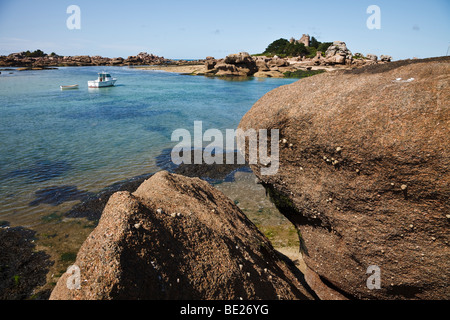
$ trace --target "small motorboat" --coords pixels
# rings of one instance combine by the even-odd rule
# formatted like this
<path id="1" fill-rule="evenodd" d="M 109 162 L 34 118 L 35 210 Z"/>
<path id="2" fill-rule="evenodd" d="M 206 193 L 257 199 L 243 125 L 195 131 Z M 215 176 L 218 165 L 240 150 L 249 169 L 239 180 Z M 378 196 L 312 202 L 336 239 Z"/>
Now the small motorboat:
<path id="1" fill-rule="evenodd" d="M 67 90 L 74 89 L 78 89 L 79 85 L 78 87 L 78 84 L 74 84 L 76 85 L 67 85 L 63 86 L 63 85 L 60 86 L 61 90 Z"/>
<path id="2" fill-rule="evenodd" d="M 110 74 L 109 73 L 101 72 L 102 73 L 98 73 L 98 80 L 88 81 L 88 87 L 91 88 L 109 87 L 114 86 L 114 85 L 117 80 L 116 78 L 112 78 Z"/>

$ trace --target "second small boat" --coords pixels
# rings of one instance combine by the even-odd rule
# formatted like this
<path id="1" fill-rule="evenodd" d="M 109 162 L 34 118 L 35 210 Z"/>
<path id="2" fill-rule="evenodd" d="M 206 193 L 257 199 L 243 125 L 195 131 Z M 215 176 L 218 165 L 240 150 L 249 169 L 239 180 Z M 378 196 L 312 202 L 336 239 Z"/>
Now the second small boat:
<path id="1" fill-rule="evenodd" d="M 91 88 L 109 87 L 114 86 L 114 85 L 117 80 L 116 78 L 110 77 L 112 76 L 108 73 L 103 72 L 99 73 L 98 74 L 98 80 L 88 81 L 88 87 Z"/>
<path id="2" fill-rule="evenodd" d="M 77 84 L 75 85 L 61 85 L 60 88 L 61 90 L 65 90 L 78 89 L 78 85 Z"/>

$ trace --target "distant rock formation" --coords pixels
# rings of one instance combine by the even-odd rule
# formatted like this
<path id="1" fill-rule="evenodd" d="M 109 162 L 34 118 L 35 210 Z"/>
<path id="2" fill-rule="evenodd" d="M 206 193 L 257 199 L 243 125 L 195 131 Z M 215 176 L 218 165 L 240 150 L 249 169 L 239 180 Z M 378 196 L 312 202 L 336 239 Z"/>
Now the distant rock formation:
<path id="1" fill-rule="evenodd" d="M 224 60 L 216 64 L 214 68 L 217 71 L 216 76 L 225 75 L 250 76 L 257 72 L 258 69 L 255 62 L 251 56 L 245 52 L 240 52 L 242 53 L 228 55 Z"/>
<path id="2" fill-rule="evenodd" d="M 130 56 L 125 60 L 122 59 L 122 63 L 126 65 L 142 65 L 157 64 L 166 63 L 170 61 L 163 58 L 164 57 L 159 57 L 152 54 L 149 54 L 145 52 L 141 52 L 136 56 Z"/>
<path id="3" fill-rule="evenodd" d="M 264 77 L 262 76 L 271 77 L 284 77 L 284 72 L 297 70 L 294 68 L 290 67 L 290 63 L 285 59 L 280 58 L 276 56 L 272 58 L 261 56 L 254 57 L 245 52 L 242 52 L 237 54 L 231 54 L 226 57 L 227 58 L 216 60 L 210 57 L 205 62 L 205 66 L 207 70 L 205 73 L 206 75 L 225 76 L 251 76 Z"/>
<path id="4" fill-rule="evenodd" d="M 62 66 L 85 66 L 112 65 L 116 66 L 131 65 L 145 65 L 164 64 L 173 62 L 174 61 L 143 52 L 140 53 L 136 56 L 129 56 L 126 60 L 121 57 L 113 58 L 107 58 L 99 56 L 89 56 L 85 55 L 81 56 L 69 56 L 47 55 L 40 57 L 27 57 L 24 51 L 20 53 L 14 53 L 7 56 L 0 56 L 0 67 L 17 67 L 40 68 Z"/>
<path id="5" fill-rule="evenodd" d="M 346 46 L 345 42 L 339 41 L 335 41 L 332 43 L 334 44 L 329 47 L 325 53 L 325 61 L 326 63 L 335 64 L 339 64 L 343 65 L 344 64 L 351 65 L 352 59 L 353 59 L 351 51 Z"/>
<path id="6" fill-rule="evenodd" d="M 285 73 L 292 73 L 298 70 L 311 70 L 312 67 L 326 67 L 330 66 L 343 67 L 347 69 L 358 68 L 372 64 L 384 64 L 390 62 L 392 57 L 382 55 L 380 60 L 376 59 L 370 54 L 366 57 L 359 53 L 354 57 L 344 42 L 336 41 L 327 50 L 323 55 L 319 50 L 313 58 L 299 57 L 287 58 L 260 56 L 252 56 L 246 52 L 242 52 L 237 54 L 231 54 L 222 59 L 215 59 L 212 57 L 208 57 L 204 60 L 205 72 L 196 73 L 203 75 L 226 76 L 244 76 L 267 77 L 275 77 L 280 78 L 285 77 Z"/>
<path id="7" fill-rule="evenodd" d="M 314 299 L 294 271 L 276 252 L 268 240 L 247 218 L 234 203 L 206 182 L 197 178 L 189 178 L 161 171 L 142 183 L 134 193 L 124 191 L 113 194 L 107 203 L 98 225 L 79 250 L 75 264 L 80 270 L 81 289 L 69 289 L 67 285 L 70 276 L 67 272 L 60 278 L 49 299 L 196 299 L 222 299 L 226 300 L 253 299 Z"/>
<path id="8" fill-rule="evenodd" d="M 260 175 L 261 164 L 251 166 L 279 209 L 299 230 L 301 251 L 308 267 L 345 295 L 360 299 L 449 299 L 450 259 L 450 205 L 449 201 L 450 189 L 450 128 L 448 124 L 450 116 L 450 56 L 430 59 L 397 61 L 387 64 L 376 64 L 357 69 L 326 73 L 275 89 L 261 98 L 243 118 L 239 126 L 242 130 L 253 129 L 280 129 L 280 165 L 277 175 L 265 176 Z M 379 267 L 381 286 L 372 288 L 374 271 L 371 266 Z M 334 52 L 347 52 L 335 45 Z"/>
<path id="9" fill-rule="evenodd" d="M 367 54 L 366 58 L 367 57 L 370 61 L 371 60 L 375 62 L 378 61 L 378 56 L 373 54 Z"/>
<path id="10" fill-rule="evenodd" d="M 224 76 L 245 76 L 268 77 L 284 77 L 286 72 L 292 73 L 298 70 L 309 70 L 316 67 L 358 68 L 372 64 L 382 64 L 391 62 L 392 57 L 387 55 L 381 55 L 379 60 L 377 56 L 369 54 L 366 57 L 360 53 L 353 55 L 344 42 L 336 41 L 323 53 L 319 51 L 313 58 L 304 56 L 285 58 L 278 57 L 252 56 L 245 52 L 229 55 L 223 59 L 215 59 L 209 56 L 205 59 L 195 60 L 172 60 L 142 52 L 135 56 L 130 56 L 125 59 L 121 57 L 109 58 L 98 56 L 70 56 L 46 55 L 42 57 L 30 57 L 24 52 L 11 54 L 7 56 L 0 56 L 0 67 L 19 67 L 18 71 L 49 69 L 59 66 L 99 66 L 162 65 L 187 66 L 204 64 L 206 71 L 196 71 L 194 74 Z M 305 33 L 299 41 L 291 37 L 291 42 L 303 43 L 306 47 L 310 45 L 310 36 Z"/>
<path id="11" fill-rule="evenodd" d="M 386 55 L 381 55 L 380 58 L 381 61 L 384 62 L 391 62 L 392 58 L 392 56 Z"/>

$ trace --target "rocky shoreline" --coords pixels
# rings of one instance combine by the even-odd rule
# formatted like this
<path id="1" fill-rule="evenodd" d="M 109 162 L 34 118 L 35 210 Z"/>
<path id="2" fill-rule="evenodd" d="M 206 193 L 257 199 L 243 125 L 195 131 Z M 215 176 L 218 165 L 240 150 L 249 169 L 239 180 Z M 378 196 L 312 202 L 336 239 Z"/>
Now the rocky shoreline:
<path id="1" fill-rule="evenodd" d="M 24 52 L 11 54 L 7 56 L 0 56 L 0 67 L 6 68 L 11 67 L 17 67 L 19 71 L 53 69 L 57 67 L 84 66 L 135 66 L 141 69 L 152 70 L 160 70 L 185 74 L 224 77 L 267 77 L 280 78 L 289 77 L 300 78 L 310 76 L 322 72 L 340 70 L 349 70 L 371 65 L 385 64 L 391 62 L 392 57 L 385 55 L 378 57 L 372 54 L 364 55 L 360 53 L 352 54 L 343 41 L 335 41 L 324 53 L 318 51 L 315 57 L 311 58 L 304 56 L 282 58 L 277 56 L 251 55 L 245 52 L 229 55 L 222 59 L 217 59 L 213 57 L 197 60 L 176 60 L 168 59 L 143 52 L 125 59 L 121 57 L 109 58 L 98 56 L 71 56 L 45 55 L 38 57 L 33 57 Z"/>
<path id="2" fill-rule="evenodd" d="M 185 74 L 221 77 L 246 77 L 269 78 L 283 78 L 287 77 L 300 78 L 311 76 L 325 71 L 350 70 L 372 65 L 386 64 L 391 62 L 392 57 L 383 55 L 378 59 L 377 55 L 369 54 L 365 56 L 359 53 L 353 56 L 350 50 L 348 50 L 345 43 L 340 41 L 336 41 L 329 47 L 325 53 L 318 51 L 315 57 L 308 58 L 304 56 L 298 57 L 290 57 L 284 58 L 276 56 L 271 57 L 262 55 L 253 56 L 246 52 L 242 52 L 237 54 L 231 54 L 223 59 L 216 59 L 213 57 L 208 57 L 203 61 L 192 61 L 188 64 L 184 63 L 161 64 L 156 66 L 144 67 L 138 67 L 139 69 L 150 70 L 158 70 Z"/>
<path id="3" fill-rule="evenodd" d="M 310 75 L 314 75 L 316 70 L 328 71 L 359 68 L 370 65 L 390 63 L 393 57 L 382 55 L 379 60 L 376 55 L 370 54 L 366 56 L 359 54 L 353 55 L 344 42 L 336 41 L 324 53 L 317 51 L 316 56 L 312 58 L 308 58 L 304 56 L 283 58 L 276 56 L 271 57 L 262 55 L 252 56 L 245 52 L 237 54 L 230 54 L 226 58 L 217 60 L 212 57 L 207 57 L 205 64 L 206 71 L 202 73 L 203 75 L 226 76 L 243 76 L 266 77 L 272 77 L 279 78 L 292 76 L 299 77 L 305 77 Z"/>
<path id="4" fill-rule="evenodd" d="M 14 67 L 37 70 L 42 69 L 48 69 L 54 67 L 87 66 L 121 66 L 144 65 L 166 64 L 174 62 L 172 60 L 142 52 L 135 56 L 130 56 L 125 59 L 121 57 L 114 58 L 110 58 L 98 56 L 87 56 L 89 55 L 75 56 L 45 55 L 38 57 L 29 57 L 24 51 L 19 53 L 14 53 L 7 56 L 0 56 L 0 67 Z"/>

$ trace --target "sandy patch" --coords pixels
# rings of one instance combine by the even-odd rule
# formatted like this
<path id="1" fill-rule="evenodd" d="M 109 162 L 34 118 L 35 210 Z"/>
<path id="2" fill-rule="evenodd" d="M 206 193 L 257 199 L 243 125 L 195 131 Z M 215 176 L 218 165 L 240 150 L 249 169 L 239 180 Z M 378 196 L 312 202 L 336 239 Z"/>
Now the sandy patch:
<path id="1" fill-rule="evenodd" d="M 206 68 L 203 63 L 198 65 L 162 65 L 143 67 L 136 67 L 136 69 L 147 70 L 155 70 L 168 72 L 184 74 L 197 74 L 206 72 Z"/>

